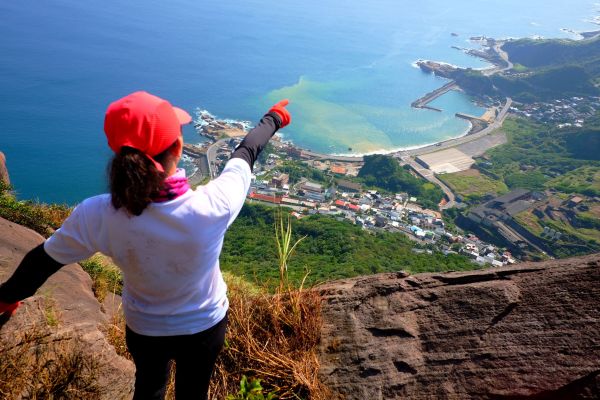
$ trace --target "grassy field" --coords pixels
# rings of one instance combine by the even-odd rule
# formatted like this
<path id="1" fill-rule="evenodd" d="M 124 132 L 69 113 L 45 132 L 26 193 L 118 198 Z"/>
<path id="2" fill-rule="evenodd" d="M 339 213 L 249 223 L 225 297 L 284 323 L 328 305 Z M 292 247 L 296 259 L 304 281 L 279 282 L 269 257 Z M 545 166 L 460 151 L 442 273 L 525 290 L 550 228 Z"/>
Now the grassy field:
<path id="1" fill-rule="evenodd" d="M 595 218 L 600 219 L 600 204 L 596 204 L 591 207 L 590 206 L 590 211 L 585 213 L 581 213 L 592 218 Z"/>
<path id="2" fill-rule="evenodd" d="M 600 222 L 597 214 L 599 210 L 596 207 L 592 207 L 588 212 L 578 212 L 576 222 L 571 223 L 566 217 L 553 219 L 545 215 L 541 218 L 534 214 L 532 210 L 528 210 L 518 214 L 514 218 L 519 224 L 540 238 L 544 227 L 547 227 L 563 233 L 562 239 L 552 245 L 559 255 L 566 251 L 571 251 L 575 248 L 581 247 L 581 250 L 585 252 L 597 251 L 600 245 L 600 229 L 596 229 Z M 578 253 L 571 253 L 567 252 L 566 255 L 573 255 Z M 581 225 L 582 222 L 586 222 L 586 225 Z M 568 248 L 572 250 L 564 250 Z"/>
<path id="3" fill-rule="evenodd" d="M 565 193 L 574 194 L 583 194 L 591 196 L 600 196 L 600 167 L 596 166 L 583 166 L 551 180 L 546 183 L 547 187 L 555 189 Z"/>
<path id="4" fill-rule="evenodd" d="M 503 182 L 495 180 L 487 176 L 482 174 L 477 169 L 469 169 L 469 170 L 448 174 L 442 174 L 437 177 L 444 182 L 452 189 L 454 193 L 463 197 L 466 201 L 479 199 L 488 194 L 497 195 L 508 192 L 508 188 Z"/>
<path id="5" fill-rule="evenodd" d="M 531 232 L 538 236 L 542 233 L 543 227 L 541 223 L 539 218 L 532 213 L 532 210 L 528 210 L 518 214 L 514 217 L 517 222 Z"/>
<path id="6" fill-rule="evenodd" d="M 576 228 L 568 224 L 563 221 L 557 220 L 551 220 L 545 219 L 544 222 L 551 228 L 564 232 L 588 242 L 591 241 L 598 243 L 600 243 L 600 230 L 594 229 Z"/>

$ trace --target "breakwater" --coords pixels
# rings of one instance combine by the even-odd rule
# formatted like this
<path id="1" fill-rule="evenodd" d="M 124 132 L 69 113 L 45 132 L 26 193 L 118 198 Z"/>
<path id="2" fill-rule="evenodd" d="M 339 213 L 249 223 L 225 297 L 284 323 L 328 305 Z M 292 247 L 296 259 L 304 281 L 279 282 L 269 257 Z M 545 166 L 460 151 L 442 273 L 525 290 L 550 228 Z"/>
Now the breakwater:
<path id="1" fill-rule="evenodd" d="M 442 110 L 428 105 L 429 103 L 448 92 L 451 90 L 456 90 L 460 88 L 455 81 L 451 81 L 439 88 L 414 101 L 411 105 L 414 108 L 419 108 L 432 110 L 436 111 L 441 112 Z"/>

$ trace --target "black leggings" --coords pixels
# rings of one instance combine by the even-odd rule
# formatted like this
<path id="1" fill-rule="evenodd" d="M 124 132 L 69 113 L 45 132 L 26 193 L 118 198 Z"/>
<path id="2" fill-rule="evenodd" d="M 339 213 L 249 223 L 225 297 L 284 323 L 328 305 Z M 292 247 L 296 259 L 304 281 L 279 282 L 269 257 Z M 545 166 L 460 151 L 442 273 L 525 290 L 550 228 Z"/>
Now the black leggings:
<path id="1" fill-rule="evenodd" d="M 223 347 L 227 322 L 227 315 L 222 321 L 207 330 L 191 335 L 167 336 L 147 336 L 138 334 L 126 327 L 126 343 L 136 366 L 136 374 L 134 400 L 145 400 L 164 399 L 170 368 L 170 363 L 173 359 L 176 364 L 175 389 L 177 400 L 192 399 L 206 399 L 210 380 L 218 354 Z"/>

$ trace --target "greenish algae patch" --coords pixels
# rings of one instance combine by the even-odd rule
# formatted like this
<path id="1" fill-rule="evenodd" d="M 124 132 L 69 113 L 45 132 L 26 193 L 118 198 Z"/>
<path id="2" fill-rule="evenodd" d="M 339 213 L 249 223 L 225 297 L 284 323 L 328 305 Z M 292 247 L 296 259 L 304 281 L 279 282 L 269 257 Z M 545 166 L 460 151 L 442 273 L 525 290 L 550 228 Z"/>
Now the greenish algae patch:
<path id="1" fill-rule="evenodd" d="M 267 95 L 269 101 L 274 102 L 284 98 L 289 98 L 293 109 L 293 118 L 297 123 L 293 125 L 293 135 L 289 138 L 309 146 L 312 142 L 320 148 L 326 147 L 335 152 L 346 151 L 349 147 L 354 152 L 366 153 L 392 147 L 392 143 L 387 134 L 375 126 L 361 113 L 357 113 L 356 109 L 364 106 L 353 104 L 349 105 L 341 102 L 334 102 L 327 99 L 335 90 L 339 89 L 339 83 L 323 83 L 301 78 L 297 84 L 272 91 Z M 298 141 L 299 134 L 304 136 Z"/>

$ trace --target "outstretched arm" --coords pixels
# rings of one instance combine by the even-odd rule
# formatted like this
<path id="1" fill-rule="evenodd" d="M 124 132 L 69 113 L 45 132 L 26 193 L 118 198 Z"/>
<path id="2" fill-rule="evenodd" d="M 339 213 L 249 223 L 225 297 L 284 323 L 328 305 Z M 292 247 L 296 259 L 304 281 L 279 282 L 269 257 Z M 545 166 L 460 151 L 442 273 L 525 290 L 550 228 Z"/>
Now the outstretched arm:
<path id="1" fill-rule="evenodd" d="M 233 153 L 219 177 L 205 185 L 202 190 L 208 193 L 215 210 L 222 210 L 224 215 L 228 216 L 228 226 L 233 222 L 243 205 L 251 183 L 251 171 L 258 156 L 275 132 L 290 123 L 291 117 L 285 107 L 289 100 L 282 100 L 271 108 L 264 116 L 256 127 L 251 130 Z"/>
<path id="2" fill-rule="evenodd" d="M 291 117 L 285 106 L 290 102 L 287 100 L 283 100 L 273 106 L 265 116 L 261 120 L 258 125 L 249 132 L 233 153 L 231 158 L 239 158 L 244 160 L 249 164 L 251 171 L 258 156 L 275 132 L 279 129 L 283 128 L 291 122 Z"/>
<path id="3" fill-rule="evenodd" d="M 45 252 L 44 245 L 40 244 L 26 254 L 14 273 L 5 283 L 0 286 L 0 314 L 6 312 L 11 314 L 15 312 L 21 300 L 34 294 L 38 288 L 42 286 L 47 279 L 64 265 L 56 261 Z"/>

